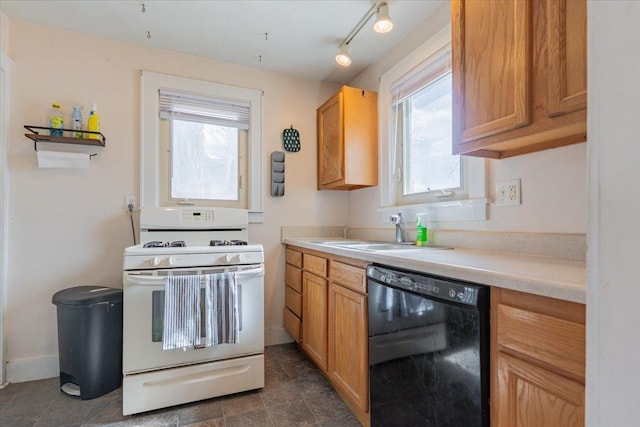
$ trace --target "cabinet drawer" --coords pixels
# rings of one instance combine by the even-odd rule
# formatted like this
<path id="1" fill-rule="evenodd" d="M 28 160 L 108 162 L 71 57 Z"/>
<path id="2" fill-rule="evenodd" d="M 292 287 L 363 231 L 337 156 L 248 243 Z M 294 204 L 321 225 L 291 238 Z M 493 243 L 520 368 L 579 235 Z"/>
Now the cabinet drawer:
<path id="1" fill-rule="evenodd" d="M 301 294 L 288 286 L 285 286 L 285 306 L 291 310 L 299 319 L 302 315 L 302 298 Z"/>
<path id="2" fill-rule="evenodd" d="M 303 292 L 302 291 L 302 270 L 299 269 L 289 264 L 286 264 L 285 271 L 285 284 L 290 287 L 299 293 Z"/>
<path id="3" fill-rule="evenodd" d="M 497 308 L 497 329 L 496 338 L 498 349 L 542 362 L 548 366 L 583 379 L 585 374 L 585 326 L 575 322 L 504 304 L 499 304 Z"/>
<path id="4" fill-rule="evenodd" d="M 301 340 L 301 320 L 293 313 L 289 309 L 285 308 L 284 311 L 284 327 L 287 332 L 292 336 L 295 341 L 299 343 Z"/>
<path id="5" fill-rule="evenodd" d="M 364 294 L 367 294 L 366 277 L 366 272 L 363 268 L 356 267 L 336 261 L 333 261 L 330 265 L 330 279 L 338 283 L 343 286 Z"/>
<path id="6" fill-rule="evenodd" d="M 286 249 L 286 263 L 288 263 L 300 268 L 302 267 L 302 253 L 291 249 Z"/>
<path id="7" fill-rule="evenodd" d="M 305 253 L 303 256 L 303 266 L 304 270 L 312 273 L 322 277 L 327 277 L 327 259 L 313 255 Z"/>

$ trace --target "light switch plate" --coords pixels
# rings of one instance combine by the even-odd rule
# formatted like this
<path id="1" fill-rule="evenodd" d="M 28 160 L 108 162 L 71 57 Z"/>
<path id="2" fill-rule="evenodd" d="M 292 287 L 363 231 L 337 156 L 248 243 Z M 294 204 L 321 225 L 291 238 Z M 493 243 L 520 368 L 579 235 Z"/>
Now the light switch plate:
<path id="1" fill-rule="evenodd" d="M 499 206 L 513 205 L 517 205 L 521 204 L 521 179 L 515 179 L 513 180 L 500 182 L 496 184 L 496 205 Z"/>

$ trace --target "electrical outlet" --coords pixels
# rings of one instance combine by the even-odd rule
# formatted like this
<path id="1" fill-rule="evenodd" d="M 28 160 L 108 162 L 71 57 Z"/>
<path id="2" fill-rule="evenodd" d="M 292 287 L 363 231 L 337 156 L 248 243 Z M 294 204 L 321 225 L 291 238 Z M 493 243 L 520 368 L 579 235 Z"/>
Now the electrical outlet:
<path id="1" fill-rule="evenodd" d="M 137 207 L 137 197 L 133 195 L 125 195 L 124 198 L 124 205 L 125 211 L 129 212 L 129 208 L 128 207 L 130 203 L 131 205 L 132 203 L 134 211 Z"/>
<path id="2" fill-rule="evenodd" d="M 521 204 L 521 179 L 515 179 L 513 180 L 501 182 L 496 184 L 496 205 L 500 206 L 511 205 L 517 205 Z"/>

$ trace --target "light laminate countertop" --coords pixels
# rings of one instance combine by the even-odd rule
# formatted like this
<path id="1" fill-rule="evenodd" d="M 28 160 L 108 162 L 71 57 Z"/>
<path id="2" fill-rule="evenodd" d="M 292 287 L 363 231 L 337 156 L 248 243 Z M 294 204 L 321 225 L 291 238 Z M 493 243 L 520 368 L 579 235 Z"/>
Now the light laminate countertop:
<path id="1" fill-rule="evenodd" d="M 299 247 L 415 271 L 509 289 L 580 303 L 586 303 L 586 266 L 584 261 L 525 255 L 503 252 L 466 249 L 417 249 L 412 251 L 395 251 L 375 252 L 321 244 L 331 239 L 295 238 L 285 238 L 283 243 Z"/>

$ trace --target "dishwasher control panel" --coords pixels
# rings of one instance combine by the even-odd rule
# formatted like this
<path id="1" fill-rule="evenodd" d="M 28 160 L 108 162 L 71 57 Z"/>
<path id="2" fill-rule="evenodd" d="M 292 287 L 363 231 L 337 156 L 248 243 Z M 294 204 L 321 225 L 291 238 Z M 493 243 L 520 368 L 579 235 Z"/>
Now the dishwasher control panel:
<path id="1" fill-rule="evenodd" d="M 480 289 L 485 288 L 484 286 L 460 281 L 432 276 L 424 273 L 403 270 L 374 264 L 367 267 L 367 276 L 369 280 L 373 280 L 385 285 L 417 293 L 422 295 L 431 296 L 446 300 L 468 305 L 477 305 Z"/>

